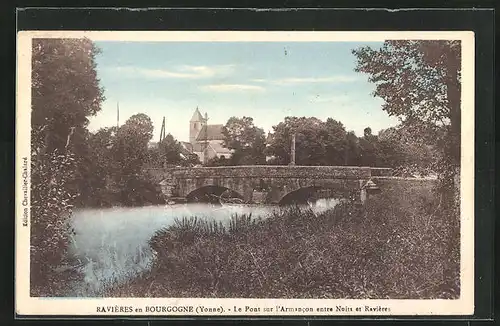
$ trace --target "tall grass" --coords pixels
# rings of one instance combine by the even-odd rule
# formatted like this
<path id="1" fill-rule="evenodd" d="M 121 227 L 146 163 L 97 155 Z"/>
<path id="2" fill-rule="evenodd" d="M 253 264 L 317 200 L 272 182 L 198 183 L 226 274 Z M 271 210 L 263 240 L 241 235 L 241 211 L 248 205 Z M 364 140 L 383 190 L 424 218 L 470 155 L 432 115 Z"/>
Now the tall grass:
<path id="1" fill-rule="evenodd" d="M 151 246 L 158 256 L 150 271 L 108 291 L 105 295 L 120 296 L 182 297 L 307 298 L 386 298 L 399 299 L 422 298 L 457 298 L 459 294 L 459 256 L 449 257 L 446 249 L 450 241 L 457 240 L 446 237 L 449 227 L 427 184 L 408 186 L 408 184 L 387 184 L 382 194 L 371 197 L 363 207 L 350 202 L 344 202 L 319 215 L 308 209 L 293 207 L 276 211 L 270 219 L 254 220 L 249 216 L 235 216 L 228 225 L 194 218 L 179 220 L 171 227 L 159 231 L 150 240 Z"/>

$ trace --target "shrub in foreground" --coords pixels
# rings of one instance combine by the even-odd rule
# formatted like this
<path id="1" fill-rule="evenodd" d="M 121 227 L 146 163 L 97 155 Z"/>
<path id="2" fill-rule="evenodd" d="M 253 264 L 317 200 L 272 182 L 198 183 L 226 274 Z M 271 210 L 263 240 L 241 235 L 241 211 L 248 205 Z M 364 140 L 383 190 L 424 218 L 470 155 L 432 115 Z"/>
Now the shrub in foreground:
<path id="1" fill-rule="evenodd" d="M 70 239 L 71 229 L 69 223 L 72 208 L 71 204 L 76 195 L 68 191 L 68 185 L 74 164 L 74 156 L 70 154 L 60 154 L 55 151 L 47 154 L 32 155 L 31 210 L 30 266 L 30 288 L 32 296 L 53 295 L 62 289 L 59 281 L 61 276 L 56 269 L 67 262 L 67 252 Z"/>
<path id="2" fill-rule="evenodd" d="M 331 298 L 387 298 L 398 299 L 421 298 L 457 298 L 459 294 L 458 272 L 459 268 L 458 258 L 448 259 L 446 254 L 447 240 L 443 235 L 447 229 L 446 220 L 440 214 L 438 205 L 424 188 L 395 186 L 368 201 L 363 208 L 349 202 L 340 204 L 333 209 L 321 214 L 315 214 L 310 210 L 293 207 L 275 212 L 273 216 L 264 220 L 253 220 L 247 216 L 233 217 L 232 226 L 193 218 L 180 221 L 172 227 L 158 232 L 149 242 L 158 255 L 151 271 L 109 291 L 106 295 L 127 296 L 132 292 L 136 295 L 162 297 Z"/>

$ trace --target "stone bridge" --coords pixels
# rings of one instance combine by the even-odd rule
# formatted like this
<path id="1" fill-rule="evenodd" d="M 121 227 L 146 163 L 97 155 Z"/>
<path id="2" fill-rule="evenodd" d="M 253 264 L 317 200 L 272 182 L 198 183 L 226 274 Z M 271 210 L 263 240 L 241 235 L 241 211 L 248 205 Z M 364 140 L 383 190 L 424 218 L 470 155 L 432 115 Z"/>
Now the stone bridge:
<path id="1" fill-rule="evenodd" d="M 237 198 L 246 203 L 264 203 L 273 204 L 286 203 L 298 198 L 306 198 L 323 194 L 329 197 L 348 197 L 364 201 L 370 192 L 369 188 L 378 190 L 375 182 L 377 177 L 392 176 L 392 169 L 382 168 L 339 166 L 271 166 L 259 165 L 257 166 L 236 166 L 181 168 L 147 169 L 148 173 L 158 182 L 167 201 L 172 200 L 200 201 L 202 197 L 209 195 Z"/>

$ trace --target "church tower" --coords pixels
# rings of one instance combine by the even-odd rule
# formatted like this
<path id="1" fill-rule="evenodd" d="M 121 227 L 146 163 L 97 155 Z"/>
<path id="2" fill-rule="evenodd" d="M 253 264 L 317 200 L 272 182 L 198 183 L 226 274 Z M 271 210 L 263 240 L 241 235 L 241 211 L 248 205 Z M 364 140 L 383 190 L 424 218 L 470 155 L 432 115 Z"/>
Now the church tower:
<path id="1" fill-rule="evenodd" d="M 205 119 L 204 119 L 199 111 L 198 107 L 197 107 L 190 121 L 189 137 L 189 141 L 192 145 L 196 142 L 196 138 L 201 130 L 205 124 Z"/>

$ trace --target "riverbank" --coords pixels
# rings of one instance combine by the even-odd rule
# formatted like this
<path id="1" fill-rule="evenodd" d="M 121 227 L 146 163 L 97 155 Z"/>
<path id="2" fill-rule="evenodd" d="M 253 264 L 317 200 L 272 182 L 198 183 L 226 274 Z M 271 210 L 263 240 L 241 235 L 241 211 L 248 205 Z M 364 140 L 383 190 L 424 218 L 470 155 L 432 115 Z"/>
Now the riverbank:
<path id="1" fill-rule="evenodd" d="M 151 269 L 125 283 L 113 286 L 104 291 L 103 296 L 122 297 L 236 297 L 259 298 L 387 298 L 395 299 L 459 298 L 459 230 L 451 230 L 447 214 L 442 211 L 432 191 L 432 182 L 415 183 L 387 181 L 382 193 L 369 199 L 364 207 L 345 202 L 323 213 L 315 214 L 311 210 L 297 209 L 284 210 L 265 220 L 254 220 L 247 216 L 235 217 L 228 227 L 217 222 L 209 223 L 196 218 L 179 220 L 173 225 L 157 232 L 150 240 L 150 245 L 156 252 L 156 259 Z"/>

